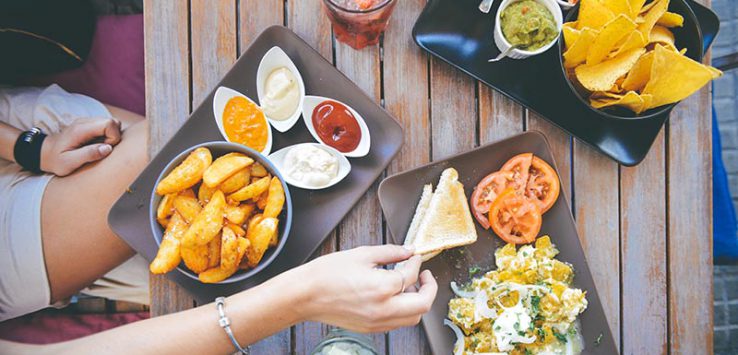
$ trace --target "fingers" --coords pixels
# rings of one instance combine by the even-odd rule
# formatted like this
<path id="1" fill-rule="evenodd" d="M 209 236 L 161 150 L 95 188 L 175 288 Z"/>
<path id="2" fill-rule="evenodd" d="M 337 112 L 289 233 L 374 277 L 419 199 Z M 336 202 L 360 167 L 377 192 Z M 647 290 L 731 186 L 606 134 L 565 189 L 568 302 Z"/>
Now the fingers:
<path id="1" fill-rule="evenodd" d="M 104 143 L 113 146 L 119 143 L 121 139 L 121 122 L 115 119 L 80 119 L 76 120 L 72 129 L 72 137 L 70 137 L 74 146 L 81 146 L 97 138 L 102 138 Z"/>
<path id="2" fill-rule="evenodd" d="M 104 143 L 98 143 L 84 146 L 64 153 L 67 167 L 64 171 L 72 172 L 81 166 L 87 163 L 97 161 L 106 157 L 112 152 L 112 146 Z"/>
<path id="3" fill-rule="evenodd" d="M 395 273 L 399 272 L 403 276 L 405 289 L 413 285 L 417 282 L 418 278 L 419 270 L 422 263 L 421 257 L 419 255 L 415 255 L 411 257 L 411 258 L 395 267 Z"/>
<path id="4" fill-rule="evenodd" d="M 413 250 L 398 245 L 386 244 L 386 245 L 362 247 L 356 249 L 356 252 L 362 254 L 363 258 L 374 265 L 384 265 L 403 261 L 411 257 L 413 253 Z"/>
<path id="5" fill-rule="evenodd" d="M 406 317 L 416 315 L 421 315 L 429 311 L 435 299 L 437 291 L 437 284 L 433 276 L 429 270 L 425 270 L 420 275 L 420 287 L 417 292 L 408 292 L 397 295 L 391 298 L 388 302 L 388 307 L 393 310 L 393 317 Z"/>

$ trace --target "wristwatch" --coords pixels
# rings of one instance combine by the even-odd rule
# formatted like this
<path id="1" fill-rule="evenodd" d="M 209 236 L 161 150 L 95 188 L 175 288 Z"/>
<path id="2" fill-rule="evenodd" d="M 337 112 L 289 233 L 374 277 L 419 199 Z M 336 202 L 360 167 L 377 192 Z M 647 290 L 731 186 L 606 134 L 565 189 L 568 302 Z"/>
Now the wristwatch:
<path id="1" fill-rule="evenodd" d="M 41 173 L 40 166 L 40 161 L 41 149 L 43 142 L 47 135 L 42 132 L 40 128 L 34 127 L 29 130 L 22 132 L 16 141 L 14 148 L 14 160 L 24 169 L 34 173 Z"/>

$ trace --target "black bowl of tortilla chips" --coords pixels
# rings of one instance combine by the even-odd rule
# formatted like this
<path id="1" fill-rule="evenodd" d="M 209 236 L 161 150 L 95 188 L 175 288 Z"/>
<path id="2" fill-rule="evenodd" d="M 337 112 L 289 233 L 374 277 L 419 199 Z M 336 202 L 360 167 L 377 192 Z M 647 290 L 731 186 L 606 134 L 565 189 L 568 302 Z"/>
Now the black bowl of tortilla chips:
<path id="1" fill-rule="evenodd" d="M 718 70 L 700 63 L 703 56 L 702 35 L 695 15 L 685 0 L 636 0 L 582 0 L 565 16 L 565 23 L 558 41 L 561 68 L 569 86 L 582 103 L 604 116 L 617 119 L 647 119 L 671 110 L 676 104 L 721 74 Z"/>

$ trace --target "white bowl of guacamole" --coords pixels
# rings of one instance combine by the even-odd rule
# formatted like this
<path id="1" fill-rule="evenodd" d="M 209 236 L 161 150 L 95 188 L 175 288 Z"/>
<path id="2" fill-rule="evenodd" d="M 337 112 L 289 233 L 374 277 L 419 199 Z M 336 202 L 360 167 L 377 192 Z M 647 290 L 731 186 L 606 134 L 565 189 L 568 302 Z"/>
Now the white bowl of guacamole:
<path id="1" fill-rule="evenodd" d="M 494 32 L 494 38 L 497 48 L 502 52 L 513 46 L 520 46 L 509 52 L 508 57 L 515 59 L 522 59 L 542 53 L 551 48 L 558 38 L 563 24 L 563 16 L 560 8 L 555 0 L 503 0 L 496 14 Z"/>

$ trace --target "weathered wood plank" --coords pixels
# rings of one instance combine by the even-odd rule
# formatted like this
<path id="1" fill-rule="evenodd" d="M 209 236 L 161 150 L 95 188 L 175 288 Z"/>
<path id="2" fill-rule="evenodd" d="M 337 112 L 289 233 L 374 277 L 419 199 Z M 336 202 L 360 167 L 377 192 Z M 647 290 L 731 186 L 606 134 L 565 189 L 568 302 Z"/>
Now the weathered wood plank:
<path id="1" fill-rule="evenodd" d="M 621 167 L 621 205 L 622 313 L 622 349 L 624 354 L 667 354 L 667 321 L 666 240 L 666 218 L 665 181 L 666 177 L 664 147 L 664 133 L 662 129 L 649 153 L 637 167 Z M 648 330 L 648 335 L 644 337 L 643 330 Z"/>
<path id="2" fill-rule="evenodd" d="M 431 58 L 430 71 L 431 93 L 432 157 L 435 160 L 471 149 L 476 145 L 476 126 L 477 118 L 474 81 L 462 72 L 435 58 Z"/>
<path id="3" fill-rule="evenodd" d="M 574 208 L 579 234 L 591 272 L 616 344 L 620 345 L 620 282 L 619 201 L 618 164 L 575 139 L 574 146 Z"/>
<path id="4" fill-rule="evenodd" d="M 245 51 L 254 39 L 265 29 L 273 25 L 282 25 L 284 22 L 284 1 L 280 0 L 240 0 L 238 3 L 238 32 L 237 36 L 238 40 L 234 38 L 232 42 L 234 45 L 238 42 L 240 52 Z M 251 354 L 288 354 L 291 350 L 291 329 L 286 329 L 249 347 Z"/>
<path id="5" fill-rule="evenodd" d="M 287 25 L 304 40 L 323 55 L 327 60 L 332 61 L 332 39 L 330 22 L 323 12 L 321 4 L 322 0 L 287 1 Z M 306 322 L 297 325 L 293 328 L 294 340 L 293 350 L 295 354 L 309 354 L 315 347 L 328 333 L 331 327 L 328 325 L 316 322 Z M 333 232 L 322 245 L 318 255 L 324 255 L 335 251 L 337 247 L 337 233 Z"/>
<path id="6" fill-rule="evenodd" d="M 712 191 L 711 116 L 710 91 L 708 86 L 682 102 L 672 112 L 668 125 L 668 215 L 669 311 L 669 329 L 670 349 L 672 354 L 712 354 L 713 345 L 712 222 Z"/>
<path id="7" fill-rule="evenodd" d="M 523 122 L 523 107 L 509 99 L 499 92 L 483 84 L 478 82 L 479 104 L 479 135 L 480 145 L 503 139 L 522 132 L 524 127 Z"/>
<path id="8" fill-rule="evenodd" d="M 399 154 L 391 163 L 388 169 L 389 174 L 400 172 L 427 163 L 430 159 L 430 116 L 428 101 L 428 56 L 413 43 L 411 32 L 414 21 L 425 4 L 425 0 L 406 0 L 398 2 L 384 36 L 383 52 L 384 56 L 384 79 L 383 83 L 386 109 L 403 124 L 405 142 Z M 388 354 L 399 355 L 427 354 L 430 352 L 426 338 L 421 326 L 403 328 L 390 332 L 388 336 Z M 386 229 L 387 242 L 390 242 L 389 231 Z M 401 238 L 396 242 L 402 242 Z"/>
<path id="9" fill-rule="evenodd" d="M 230 69 L 237 57 L 236 40 L 236 11 L 235 2 L 228 0 L 209 1 L 203 0 L 191 0 L 191 32 L 192 86 L 192 108 L 197 107 L 208 94 L 213 90 L 215 86 Z"/>
<path id="10" fill-rule="evenodd" d="M 378 182 L 375 182 L 338 227 L 338 245 L 341 250 L 349 249 L 363 245 L 379 245 L 384 243 L 380 208 L 377 197 L 377 190 Z M 336 41 L 336 67 L 355 83 L 377 102 L 381 100 L 380 62 L 379 49 L 378 45 L 367 47 L 361 50 L 355 50 L 349 46 Z M 372 335 L 374 345 L 380 354 L 385 354 L 386 342 L 385 334 L 377 333 Z"/>
<path id="11" fill-rule="evenodd" d="M 188 36 L 189 16 L 187 3 L 180 1 L 163 1 L 145 0 L 144 5 L 144 32 L 145 58 L 146 114 L 149 124 L 149 155 L 154 156 L 189 116 L 190 108 L 189 84 L 190 72 L 188 56 L 189 52 L 189 41 Z M 164 276 L 151 275 L 150 280 L 151 316 L 162 315 L 193 307 L 194 301 L 186 292 Z"/>
<path id="12" fill-rule="evenodd" d="M 542 132 L 546 137 L 549 143 L 558 169 L 561 182 L 561 188 L 565 197 L 571 206 L 571 192 L 572 188 L 571 173 L 572 163 L 571 165 L 572 150 L 571 137 L 564 131 L 549 122 L 531 110 L 526 110 L 527 130 L 534 130 Z"/>

